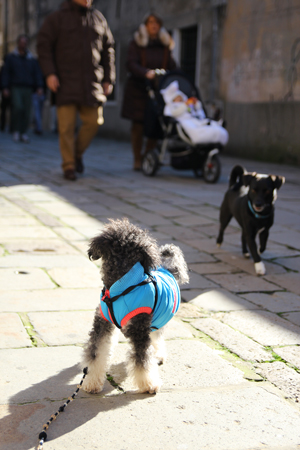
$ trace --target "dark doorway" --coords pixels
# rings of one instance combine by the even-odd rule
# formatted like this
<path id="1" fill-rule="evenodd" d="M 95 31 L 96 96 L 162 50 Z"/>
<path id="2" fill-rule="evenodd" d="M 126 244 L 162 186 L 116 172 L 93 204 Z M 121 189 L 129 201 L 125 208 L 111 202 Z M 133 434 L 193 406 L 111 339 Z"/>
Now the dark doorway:
<path id="1" fill-rule="evenodd" d="M 181 29 L 181 60 L 180 62 L 181 68 L 187 75 L 193 83 L 195 82 L 196 62 L 197 38 L 197 25 L 190 27 Z"/>

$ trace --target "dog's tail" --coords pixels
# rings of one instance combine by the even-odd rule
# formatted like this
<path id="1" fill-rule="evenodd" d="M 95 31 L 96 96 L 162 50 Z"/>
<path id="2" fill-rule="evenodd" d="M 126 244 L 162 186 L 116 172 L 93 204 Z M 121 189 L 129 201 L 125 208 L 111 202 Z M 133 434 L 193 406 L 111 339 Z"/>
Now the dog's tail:
<path id="1" fill-rule="evenodd" d="M 237 165 L 233 167 L 233 168 L 230 175 L 229 186 L 230 188 L 239 189 L 243 184 L 243 176 L 246 171 L 245 170 L 241 165 Z"/>
<path id="2" fill-rule="evenodd" d="M 167 244 L 160 247 L 160 254 L 163 267 L 172 273 L 179 285 L 184 284 L 189 282 L 188 266 L 187 265 L 183 253 L 179 247 L 173 244 Z"/>

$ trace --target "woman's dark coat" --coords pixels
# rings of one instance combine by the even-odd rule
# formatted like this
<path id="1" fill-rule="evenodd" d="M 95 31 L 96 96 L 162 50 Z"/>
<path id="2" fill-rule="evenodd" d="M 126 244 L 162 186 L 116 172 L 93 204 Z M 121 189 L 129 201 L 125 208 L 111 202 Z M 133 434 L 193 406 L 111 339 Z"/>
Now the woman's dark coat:
<path id="1" fill-rule="evenodd" d="M 83 8 L 71 1 L 65 0 L 59 10 L 49 15 L 45 20 L 38 34 L 37 47 L 39 62 L 45 77 L 54 74 L 58 76 L 60 83 L 60 87 L 56 95 L 56 102 L 58 106 L 68 104 L 76 104 L 90 106 L 95 106 L 106 101 L 101 83 L 106 82 L 114 84 L 115 80 L 114 51 L 114 40 L 105 18 L 100 12 L 92 8 Z"/>
<path id="2" fill-rule="evenodd" d="M 122 109 L 121 114 L 123 118 L 129 119 L 133 121 L 142 122 L 144 121 L 147 98 L 146 83 L 145 75 L 149 69 L 162 69 L 171 70 L 175 68 L 176 64 L 171 54 L 171 50 L 174 45 L 173 40 L 163 27 L 159 35 L 159 39 L 151 41 L 148 36 L 145 25 L 141 25 L 129 45 L 126 66 L 129 72 L 129 76 L 125 85 Z"/>

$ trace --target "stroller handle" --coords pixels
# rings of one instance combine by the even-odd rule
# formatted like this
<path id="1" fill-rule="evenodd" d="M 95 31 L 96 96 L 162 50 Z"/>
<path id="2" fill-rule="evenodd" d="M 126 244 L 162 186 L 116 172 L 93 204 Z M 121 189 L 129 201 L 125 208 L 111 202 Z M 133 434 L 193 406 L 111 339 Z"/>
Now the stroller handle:
<path id="1" fill-rule="evenodd" d="M 160 69 L 158 68 L 154 69 L 155 75 L 155 76 L 154 80 L 145 79 L 146 87 L 146 89 L 149 97 L 153 99 L 155 98 L 155 84 L 157 88 L 157 86 L 160 78 L 161 77 L 167 74 L 167 72 L 165 69 Z"/>

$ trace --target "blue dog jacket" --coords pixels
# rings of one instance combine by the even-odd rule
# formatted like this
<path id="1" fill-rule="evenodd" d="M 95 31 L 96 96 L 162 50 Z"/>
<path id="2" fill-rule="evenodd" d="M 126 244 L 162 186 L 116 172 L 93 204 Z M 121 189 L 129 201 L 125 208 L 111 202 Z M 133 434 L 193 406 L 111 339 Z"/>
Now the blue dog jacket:
<path id="1" fill-rule="evenodd" d="M 120 279 L 111 286 L 110 290 L 103 289 L 100 304 L 100 313 L 103 318 L 121 328 L 125 326 L 128 321 L 135 316 L 142 313 L 153 314 L 153 318 L 151 326 L 152 330 L 162 328 L 175 315 L 179 307 L 180 301 L 180 292 L 179 287 L 175 279 L 171 273 L 165 269 L 161 267 L 156 270 L 151 272 L 150 275 L 144 273 L 144 267 L 138 262 Z"/>

